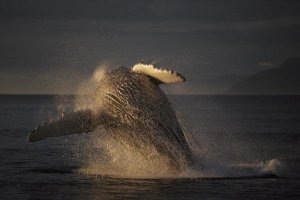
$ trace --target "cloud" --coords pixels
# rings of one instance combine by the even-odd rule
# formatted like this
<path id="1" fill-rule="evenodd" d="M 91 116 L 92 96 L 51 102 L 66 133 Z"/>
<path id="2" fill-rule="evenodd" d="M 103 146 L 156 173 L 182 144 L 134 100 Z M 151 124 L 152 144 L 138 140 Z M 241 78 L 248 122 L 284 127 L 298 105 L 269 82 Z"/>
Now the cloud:
<path id="1" fill-rule="evenodd" d="M 24 81 L 16 84 L 16 88 L 28 84 L 27 89 L 34 88 L 52 92 L 52 88 L 38 87 L 33 84 L 29 84 L 32 78 L 44 72 L 51 79 L 79 79 L 80 75 L 86 76 L 91 73 L 98 64 L 104 61 L 110 63 L 115 67 L 121 65 L 129 67 L 142 59 L 147 63 L 156 62 L 167 66 L 184 74 L 189 82 L 177 87 L 175 92 L 201 93 L 214 92 L 201 85 L 201 79 L 210 79 L 226 74 L 245 75 L 257 73 L 265 63 L 258 64 L 257 61 L 267 61 L 276 64 L 291 56 L 299 57 L 300 47 L 300 14 L 298 10 L 300 1 L 260 0 L 230 0 L 226 1 L 214 0 L 115 0 L 92 0 L 88 1 L 78 0 L 30 0 L 26 1 L 14 0 L 0 0 L 0 74 L 9 74 L 13 78 L 15 74 L 22 73 Z M 54 83 L 49 81 L 55 89 Z"/>
<path id="2" fill-rule="evenodd" d="M 274 65 L 270 62 L 262 61 L 257 64 L 263 67 L 271 67 Z"/>
<path id="3" fill-rule="evenodd" d="M 160 0 L 93 0 L 86 1 L 82 0 L 42 0 L 44 1 L 36 0 L 27 1 L 11 0 L 0 0 L 0 18 L 21 18 L 52 19 L 91 19 L 106 20 L 129 21 L 145 21 L 178 20 L 196 20 L 219 21 L 253 21 L 267 19 L 275 19 L 289 17 L 299 16 L 299 9 L 300 1 L 267 0 L 263 1 L 259 0 L 229 0 L 225 1 L 213 0 Z"/>

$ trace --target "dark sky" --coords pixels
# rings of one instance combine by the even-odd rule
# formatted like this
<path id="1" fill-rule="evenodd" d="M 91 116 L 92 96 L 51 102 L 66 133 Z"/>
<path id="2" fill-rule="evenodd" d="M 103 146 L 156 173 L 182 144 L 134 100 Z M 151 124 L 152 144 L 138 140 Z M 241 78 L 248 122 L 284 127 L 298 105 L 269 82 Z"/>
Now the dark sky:
<path id="1" fill-rule="evenodd" d="M 0 93 L 73 93 L 78 83 L 83 80 L 88 78 L 98 66 L 103 65 L 115 66 L 122 65 L 129 67 L 142 60 L 149 63 L 155 62 L 160 66 L 167 66 L 185 75 L 189 82 L 166 88 L 167 92 L 180 93 L 219 93 L 224 89 L 224 77 L 231 79 L 248 76 L 261 71 L 278 65 L 289 57 L 300 57 L 300 1 L 296 0 L 159 0 L 109 0 L 105 1 L 97 0 L 0 0 Z"/>

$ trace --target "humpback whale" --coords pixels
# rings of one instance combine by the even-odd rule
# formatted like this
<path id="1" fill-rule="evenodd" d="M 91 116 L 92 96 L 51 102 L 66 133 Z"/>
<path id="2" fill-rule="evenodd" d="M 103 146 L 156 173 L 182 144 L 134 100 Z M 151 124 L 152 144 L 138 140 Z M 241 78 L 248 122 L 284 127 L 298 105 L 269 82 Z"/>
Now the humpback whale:
<path id="1" fill-rule="evenodd" d="M 93 132 L 97 127 L 101 127 L 108 131 L 113 138 L 143 152 L 143 148 L 153 148 L 158 154 L 166 159 L 169 166 L 175 174 L 181 172 L 192 163 L 192 152 L 189 146 L 185 135 L 168 98 L 159 86 L 161 84 L 166 84 L 184 82 L 185 78 L 177 72 L 166 69 L 161 69 L 145 64 L 139 63 L 132 68 L 120 67 L 106 72 L 99 81 L 97 89 L 93 97 L 93 104 L 97 105 L 97 109 L 82 109 L 66 114 L 59 119 L 47 123 L 32 130 L 29 136 L 29 141 L 34 142 L 42 140 L 48 137 L 54 137 L 72 134 Z"/>

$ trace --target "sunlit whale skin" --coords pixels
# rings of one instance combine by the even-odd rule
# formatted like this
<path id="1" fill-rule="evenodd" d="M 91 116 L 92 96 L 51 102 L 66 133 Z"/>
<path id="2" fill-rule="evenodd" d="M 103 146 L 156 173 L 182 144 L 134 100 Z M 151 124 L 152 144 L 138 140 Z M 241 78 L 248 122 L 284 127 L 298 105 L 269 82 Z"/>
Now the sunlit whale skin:
<path id="1" fill-rule="evenodd" d="M 186 139 L 172 106 L 164 92 L 160 89 L 159 84 L 166 83 L 182 82 L 186 79 L 176 72 L 148 67 L 141 65 L 131 69 L 122 67 L 106 72 L 99 82 L 99 86 L 93 99 L 93 104 L 97 105 L 98 109 L 94 110 L 86 109 L 67 114 L 63 117 L 35 129 L 29 134 L 29 141 L 33 142 L 41 140 L 45 138 L 85 132 L 91 132 L 100 126 L 109 131 L 115 139 L 126 143 L 142 151 L 145 146 L 151 147 L 168 160 L 171 167 L 175 172 L 179 172 L 183 170 L 192 163 L 192 153 Z"/>

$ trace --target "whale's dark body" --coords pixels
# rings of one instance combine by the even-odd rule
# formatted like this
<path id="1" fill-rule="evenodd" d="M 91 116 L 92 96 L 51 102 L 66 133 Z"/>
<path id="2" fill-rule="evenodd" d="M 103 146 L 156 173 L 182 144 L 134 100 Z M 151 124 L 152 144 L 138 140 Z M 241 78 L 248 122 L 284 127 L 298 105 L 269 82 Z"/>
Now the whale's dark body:
<path id="1" fill-rule="evenodd" d="M 120 67 L 104 74 L 103 78 L 99 82 L 99 86 L 93 100 L 93 104 L 98 105 L 99 109 L 96 112 L 91 110 L 84 110 L 69 114 L 57 121 L 52 122 L 36 129 L 29 136 L 29 141 L 37 141 L 49 137 L 64 135 L 83 132 L 89 132 L 100 126 L 109 131 L 116 140 L 124 142 L 141 151 L 146 147 L 150 147 L 156 150 L 159 154 L 167 159 L 169 164 L 174 171 L 179 172 L 192 163 L 192 154 L 184 134 L 170 103 L 164 92 L 160 89 L 159 85 L 162 81 L 150 76 L 141 73 L 137 73 L 130 69 L 124 67 Z M 172 76 L 178 76 L 179 74 L 174 72 L 170 72 Z"/>

